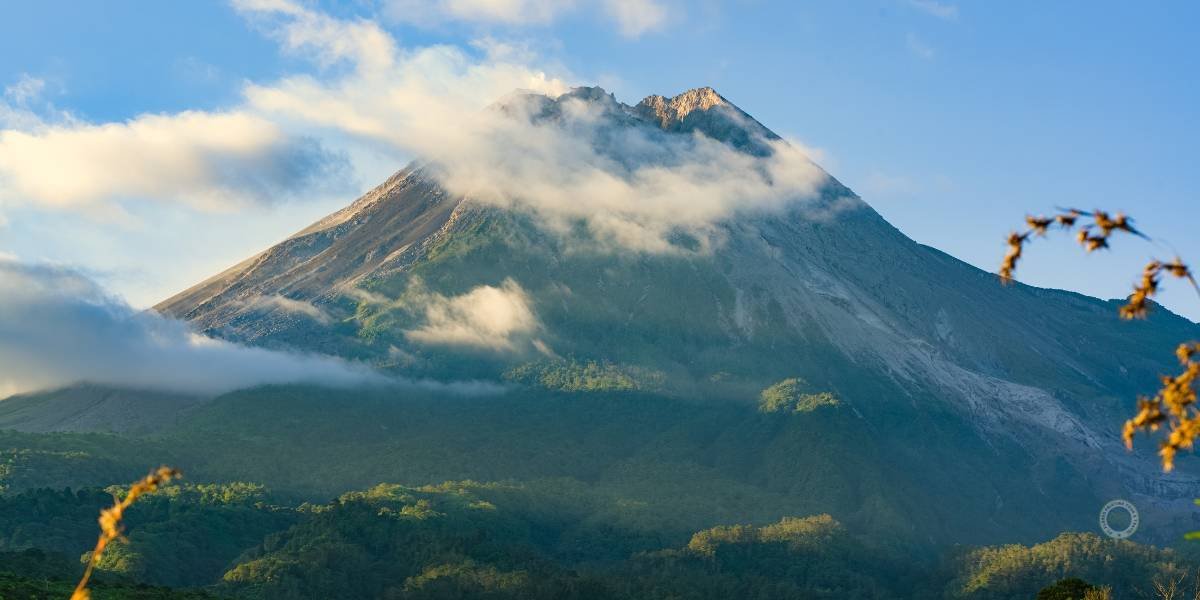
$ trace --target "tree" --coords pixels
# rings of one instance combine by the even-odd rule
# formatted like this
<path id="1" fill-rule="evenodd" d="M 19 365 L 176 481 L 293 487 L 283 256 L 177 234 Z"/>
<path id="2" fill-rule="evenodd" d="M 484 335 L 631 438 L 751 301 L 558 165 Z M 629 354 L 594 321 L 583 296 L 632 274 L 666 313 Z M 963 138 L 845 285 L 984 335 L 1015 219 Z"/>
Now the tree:
<path id="1" fill-rule="evenodd" d="M 1085 600 L 1088 594 L 1096 590 L 1096 587 L 1079 578 L 1069 578 L 1060 580 L 1053 584 L 1039 591 L 1035 600 Z"/>

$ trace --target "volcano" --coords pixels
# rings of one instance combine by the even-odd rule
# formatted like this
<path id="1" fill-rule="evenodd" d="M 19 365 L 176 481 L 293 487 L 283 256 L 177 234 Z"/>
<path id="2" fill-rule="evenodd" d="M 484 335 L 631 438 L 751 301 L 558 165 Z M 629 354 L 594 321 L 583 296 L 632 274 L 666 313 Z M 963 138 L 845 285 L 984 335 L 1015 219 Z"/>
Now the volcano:
<path id="1" fill-rule="evenodd" d="M 1191 525 L 1190 505 L 1200 481 L 1185 469 L 1164 477 L 1153 457 L 1126 452 L 1117 435 L 1137 393 L 1151 390 L 1175 343 L 1200 336 L 1198 325 L 1160 308 L 1145 322 L 1121 322 L 1114 302 L 1022 285 L 1002 287 L 995 276 L 906 237 L 845 186 L 810 161 L 778 161 L 792 146 L 709 87 L 625 105 L 600 88 L 578 88 L 555 98 L 519 92 L 487 110 L 519 126 L 489 130 L 492 142 L 511 131 L 534 132 L 583 150 L 561 156 L 573 182 L 611 181 L 617 195 L 646 192 L 646 198 L 609 202 L 605 193 L 517 176 L 491 186 L 488 179 L 524 169 L 534 142 L 518 140 L 465 180 L 455 156 L 419 159 L 349 205 L 263 252 L 157 305 L 157 311 L 189 322 L 204 333 L 243 343 L 339 355 L 406 377 L 449 381 L 488 380 L 523 389 L 575 394 L 635 393 L 706 405 L 725 402 L 777 411 L 779 394 L 808 400 L 781 404 L 796 426 L 835 445 L 813 457 L 775 457 L 797 470 L 778 493 L 823 498 L 834 477 L 852 490 L 838 497 L 864 513 L 908 514 L 916 527 L 947 520 L 994 533 L 1023 528 L 1089 527 L 1105 500 L 1128 497 L 1143 511 L 1143 527 L 1178 532 Z M 691 197 L 659 199 L 661 177 L 700 178 Z M 848 462 L 869 465 L 870 476 L 841 472 Z M 537 166 L 555 166 L 553 147 Z M 797 168 L 806 173 L 785 185 Z"/>

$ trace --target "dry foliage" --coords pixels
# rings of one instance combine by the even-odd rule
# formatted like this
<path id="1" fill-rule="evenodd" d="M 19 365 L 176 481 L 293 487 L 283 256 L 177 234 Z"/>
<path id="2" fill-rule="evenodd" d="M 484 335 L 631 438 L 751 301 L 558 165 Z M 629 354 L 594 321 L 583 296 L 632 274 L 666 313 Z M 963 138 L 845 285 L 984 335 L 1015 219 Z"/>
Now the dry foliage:
<path id="1" fill-rule="evenodd" d="M 1127 447 L 1132 448 L 1134 435 L 1140 431 L 1156 432 L 1164 426 L 1167 433 L 1159 452 L 1165 472 L 1173 469 L 1175 456 L 1180 449 L 1192 449 L 1196 439 L 1200 436 L 1200 412 L 1197 408 L 1195 383 L 1200 374 L 1200 364 L 1195 359 L 1200 353 L 1200 344 L 1182 344 L 1175 352 L 1185 369 L 1178 376 L 1162 376 L 1162 387 L 1153 398 L 1141 397 L 1138 401 L 1138 413 L 1124 424 L 1123 435 Z M 1110 214 L 1100 210 L 1089 212 L 1069 208 L 1052 217 L 1026 217 L 1027 230 L 1012 233 L 1007 238 L 1008 249 L 998 273 L 1003 284 L 1013 282 L 1013 276 L 1026 244 L 1035 236 L 1043 236 L 1053 229 L 1076 232 L 1076 239 L 1088 252 L 1109 247 L 1109 240 L 1115 233 L 1122 232 L 1149 240 L 1147 236 L 1133 227 L 1131 219 L 1120 213 Z M 1190 268 L 1177 257 L 1169 262 L 1154 260 L 1147 264 L 1125 305 L 1118 310 L 1123 319 L 1143 318 L 1147 315 L 1148 303 L 1158 294 L 1163 274 L 1188 281 L 1199 295 L 1200 290 Z"/>
<path id="2" fill-rule="evenodd" d="M 1120 231 L 1149 239 L 1132 226 L 1132 220 L 1120 213 L 1111 216 L 1107 213 L 1099 210 L 1088 212 L 1071 208 L 1052 217 L 1042 217 L 1026 216 L 1027 229 L 1022 233 L 1012 232 L 1007 239 L 1008 250 L 998 274 L 1004 283 L 1010 283 L 1025 245 L 1034 236 L 1043 236 L 1055 228 L 1067 231 L 1074 230 L 1079 225 L 1076 236 L 1077 241 L 1089 252 L 1109 247 L 1109 239 L 1113 233 Z M 1081 219 L 1091 219 L 1081 224 Z"/>
<path id="3" fill-rule="evenodd" d="M 1158 600 L 1200 600 L 1200 571 L 1196 571 L 1191 578 L 1186 572 L 1173 576 L 1156 576 L 1152 583 L 1152 597 Z M 1188 586 L 1188 579 L 1192 580 Z"/>
<path id="4" fill-rule="evenodd" d="M 88 600 L 91 596 L 86 586 L 107 545 L 121 536 L 122 528 L 121 522 L 126 511 L 141 495 L 152 492 L 173 479 L 181 477 L 181 473 L 176 469 L 165 466 L 161 466 L 141 480 L 133 484 L 123 498 L 114 498 L 114 506 L 101 510 L 99 520 L 101 532 L 84 572 L 72 595 L 70 600 Z"/>

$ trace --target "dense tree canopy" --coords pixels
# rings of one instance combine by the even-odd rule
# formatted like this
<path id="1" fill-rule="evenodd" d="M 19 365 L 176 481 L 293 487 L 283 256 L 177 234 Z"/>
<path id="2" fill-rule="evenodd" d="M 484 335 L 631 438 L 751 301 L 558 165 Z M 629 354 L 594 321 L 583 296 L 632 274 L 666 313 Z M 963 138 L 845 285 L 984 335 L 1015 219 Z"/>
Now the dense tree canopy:
<path id="1" fill-rule="evenodd" d="M 1196 565 L 1172 551 L 1084 534 L 1065 534 L 1046 543 L 978 548 L 956 554 L 930 547 L 889 542 L 855 533 L 828 515 L 786 517 L 776 522 L 714 526 L 680 538 L 665 532 L 656 538 L 608 519 L 612 506 L 569 485 L 464 482 L 414 487 L 388 483 L 345 494 L 328 503 L 281 504 L 262 486 L 244 483 L 177 485 L 148 495 L 129 511 L 127 539 L 113 545 L 98 566 L 96 598 L 232 597 L 254 599 L 313 598 L 547 598 L 762 598 L 1027 600 L 1047 589 L 1040 598 L 1073 598 L 1076 583 L 1055 583 L 1073 577 L 1112 587 L 1118 597 L 1149 589 L 1150 584 L 1191 572 Z M 81 569 L 78 557 L 94 542 L 96 512 L 118 489 L 55 490 L 43 488 L 0 497 L 0 598 L 61 598 Z"/>

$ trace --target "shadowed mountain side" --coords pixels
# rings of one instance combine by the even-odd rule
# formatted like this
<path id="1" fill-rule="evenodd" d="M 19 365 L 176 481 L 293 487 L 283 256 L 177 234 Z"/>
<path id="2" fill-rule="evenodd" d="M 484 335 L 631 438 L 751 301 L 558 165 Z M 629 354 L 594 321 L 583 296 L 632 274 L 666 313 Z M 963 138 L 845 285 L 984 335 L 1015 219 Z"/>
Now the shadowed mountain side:
<path id="1" fill-rule="evenodd" d="M 92 385 L 80 385 L 52 391 L 17 395 L 0 400 L 0 429 L 11 429 L 28 432 L 102 432 L 139 434 L 152 432 L 176 424 L 207 399 L 199 396 L 114 388 Z"/>

